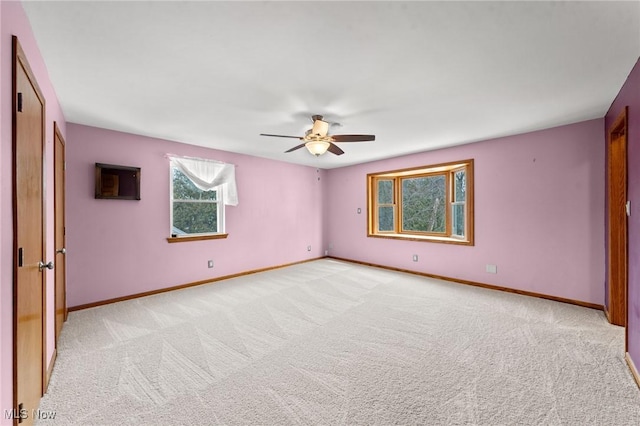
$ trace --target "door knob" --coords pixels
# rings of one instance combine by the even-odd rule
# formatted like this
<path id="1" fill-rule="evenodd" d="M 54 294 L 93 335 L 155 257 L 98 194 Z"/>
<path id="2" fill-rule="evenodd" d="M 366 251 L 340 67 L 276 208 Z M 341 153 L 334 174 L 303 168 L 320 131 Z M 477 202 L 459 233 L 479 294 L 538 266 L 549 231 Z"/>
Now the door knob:
<path id="1" fill-rule="evenodd" d="M 49 262 L 45 264 L 44 262 L 40 261 L 38 263 L 39 272 L 46 268 L 50 270 L 54 269 L 54 265 L 53 261 L 49 261 Z"/>
<path id="2" fill-rule="evenodd" d="M 56 253 L 65 254 L 66 254 L 66 248 L 63 247 L 63 248 L 56 250 Z"/>

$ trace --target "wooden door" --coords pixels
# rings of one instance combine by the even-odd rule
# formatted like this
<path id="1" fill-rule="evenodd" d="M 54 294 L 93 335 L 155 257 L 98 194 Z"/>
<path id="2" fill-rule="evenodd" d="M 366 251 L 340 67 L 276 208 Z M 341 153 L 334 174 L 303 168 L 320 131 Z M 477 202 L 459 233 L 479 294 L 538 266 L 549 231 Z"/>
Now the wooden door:
<path id="1" fill-rule="evenodd" d="M 44 231 L 44 194 L 43 171 L 45 102 L 17 38 L 13 36 L 13 138 L 14 162 L 13 166 L 14 222 L 14 402 L 14 423 L 33 424 L 33 410 L 37 409 L 44 389 L 45 369 L 45 315 L 46 289 L 45 274 L 41 265 L 45 256 Z"/>
<path id="2" fill-rule="evenodd" d="M 56 343 L 63 325 L 67 318 L 66 293 L 66 262 L 65 209 L 65 142 L 56 123 L 54 123 L 54 174 L 55 180 L 54 184 L 55 236 L 55 329 Z"/>
<path id="3" fill-rule="evenodd" d="M 609 296 L 608 313 L 610 323 L 626 327 L 627 319 L 627 219 L 626 209 L 627 195 L 627 109 L 625 109 L 609 129 L 608 146 L 608 271 Z"/>

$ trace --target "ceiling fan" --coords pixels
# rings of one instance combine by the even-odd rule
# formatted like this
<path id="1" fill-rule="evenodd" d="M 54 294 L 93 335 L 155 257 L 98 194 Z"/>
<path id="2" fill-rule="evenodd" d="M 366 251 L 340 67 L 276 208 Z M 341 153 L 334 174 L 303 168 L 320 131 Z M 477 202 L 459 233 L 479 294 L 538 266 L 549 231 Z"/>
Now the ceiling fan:
<path id="1" fill-rule="evenodd" d="M 262 136 L 294 138 L 305 142 L 286 151 L 286 153 L 294 151 L 303 147 L 307 148 L 311 154 L 319 156 L 328 151 L 336 155 L 341 155 L 345 152 L 334 143 L 373 141 L 375 140 L 375 135 L 328 135 L 329 123 L 323 120 L 323 115 L 312 115 L 313 127 L 307 130 L 304 137 L 269 134 L 259 134 Z"/>

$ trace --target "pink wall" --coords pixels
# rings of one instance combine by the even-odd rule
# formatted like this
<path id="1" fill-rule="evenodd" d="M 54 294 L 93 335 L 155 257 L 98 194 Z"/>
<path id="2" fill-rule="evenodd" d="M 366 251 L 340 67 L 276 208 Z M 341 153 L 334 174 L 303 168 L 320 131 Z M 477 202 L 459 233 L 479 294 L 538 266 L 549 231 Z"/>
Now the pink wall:
<path id="1" fill-rule="evenodd" d="M 12 382 L 12 332 L 13 328 L 12 315 L 13 248 L 12 187 L 12 77 L 12 35 L 17 35 L 46 100 L 46 137 L 45 160 L 46 194 L 46 250 L 47 260 L 54 259 L 54 239 L 53 154 L 53 122 L 57 121 L 63 135 L 66 135 L 66 124 L 47 70 L 20 2 L 0 1 L 0 111 L 0 307 L 0 411 L 11 408 L 13 395 Z M 47 287 L 47 360 L 52 358 L 54 347 L 54 271 L 47 271 L 46 279 Z M 0 424 L 11 424 L 2 415 Z"/>
<path id="2" fill-rule="evenodd" d="M 634 67 L 629 76 L 605 117 L 605 130 L 610 127 L 625 106 L 629 107 L 628 114 L 628 198 L 631 203 L 631 214 L 628 220 L 628 255 L 629 259 L 628 282 L 628 340 L 629 344 L 628 351 L 635 364 L 636 368 L 640 368 L 640 167 L 640 116 L 640 59 Z M 606 143 L 602 145 L 606 148 Z"/>
<path id="3" fill-rule="evenodd" d="M 328 175 L 329 223 L 327 243 L 333 256 L 523 290 L 597 304 L 603 304 L 604 258 L 604 149 L 602 145 L 603 118 L 536 132 L 332 170 Z M 366 237 L 366 174 L 376 172 L 468 159 L 475 159 L 475 246 L 467 246 L 373 238 Z M 485 273 L 486 264 L 497 264 L 497 275 Z M 412 254 L 420 256 L 417 263 L 412 261 Z M 357 208 L 362 208 L 362 214 L 357 214 Z"/>
<path id="4" fill-rule="evenodd" d="M 69 123 L 67 127 L 67 187 L 68 303 L 70 307 L 231 274 L 323 256 L 323 198 L 326 172 L 312 168 L 173 142 L 78 125 Z M 226 206 L 226 226 L 229 238 L 221 240 L 210 240 L 170 244 L 165 240 L 169 235 L 169 161 L 163 156 L 167 153 L 213 159 L 235 164 L 239 199 L 239 206 Z M 96 162 L 141 167 L 141 201 L 94 199 L 94 166 Z M 207 269 L 207 259 L 214 259 L 215 269 Z"/>

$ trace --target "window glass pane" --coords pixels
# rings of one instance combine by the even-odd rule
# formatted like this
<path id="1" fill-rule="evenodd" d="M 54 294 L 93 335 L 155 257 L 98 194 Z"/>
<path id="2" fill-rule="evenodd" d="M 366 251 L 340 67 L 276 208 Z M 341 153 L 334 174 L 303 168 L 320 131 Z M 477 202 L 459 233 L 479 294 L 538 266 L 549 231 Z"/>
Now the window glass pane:
<path id="1" fill-rule="evenodd" d="M 452 207 L 452 234 L 457 236 L 464 237 L 465 235 L 465 204 L 454 204 Z"/>
<path id="2" fill-rule="evenodd" d="M 180 235 L 202 233 L 214 233 L 218 232 L 217 223 L 217 203 L 213 202 L 206 202 L 202 203 L 196 202 L 187 202 L 173 201 L 173 225 L 172 234 Z"/>
<path id="3" fill-rule="evenodd" d="M 466 171 L 461 170 L 454 173 L 454 202 L 465 201 L 466 199 Z"/>
<path id="4" fill-rule="evenodd" d="M 389 180 L 379 180 L 378 183 L 378 204 L 393 204 L 393 181 Z"/>
<path id="5" fill-rule="evenodd" d="M 439 232 L 437 233 L 445 232 L 446 228 L 445 224 L 446 210 L 445 186 L 446 180 L 444 175 L 436 175 L 434 176 L 402 179 L 402 227 L 404 231 Z"/>
<path id="6" fill-rule="evenodd" d="M 173 177 L 173 198 L 180 200 L 216 200 L 217 191 L 203 191 L 196 187 L 187 176 L 183 174 L 180 170 L 174 168 L 172 169 Z"/>
<path id="7" fill-rule="evenodd" d="M 379 207 L 378 210 L 379 215 L 378 218 L 378 231 L 394 231 L 394 207 Z"/>

